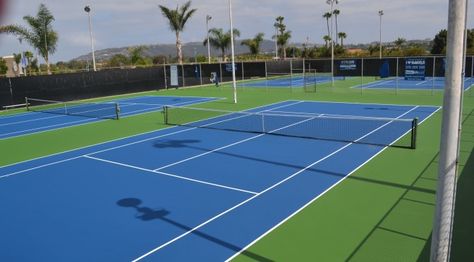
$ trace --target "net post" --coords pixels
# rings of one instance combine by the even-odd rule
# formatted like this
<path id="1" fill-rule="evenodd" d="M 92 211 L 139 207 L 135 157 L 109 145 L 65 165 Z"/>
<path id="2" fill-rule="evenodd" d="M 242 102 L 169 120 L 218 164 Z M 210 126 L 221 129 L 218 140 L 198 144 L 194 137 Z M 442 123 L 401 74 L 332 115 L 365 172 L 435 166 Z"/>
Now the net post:
<path id="1" fill-rule="evenodd" d="M 418 117 L 416 118 L 414 118 L 412 122 L 411 142 L 411 149 L 416 149 L 417 135 L 418 124 L 419 120 Z"/>
<path id="2" fill-rule="evenodd" d="M 25 97 L 25 103 L 27 112 L 28 111 L 30 111 L 28 97 Z"/>
<path id="3" fill-rule="evenodd" d="M 166 125 L 170 124 L 168 122 L 168 106 L 163 106 L 163 112 L 165 126 Z"/>
<path id="4" fill-rule="evenodd" d="M 120 108 L 118 103 L 114 103 L 115 107 L 115 119 L 118 120 L 119 120 L 120 116 L 119 117 L 120 113 Z"/>

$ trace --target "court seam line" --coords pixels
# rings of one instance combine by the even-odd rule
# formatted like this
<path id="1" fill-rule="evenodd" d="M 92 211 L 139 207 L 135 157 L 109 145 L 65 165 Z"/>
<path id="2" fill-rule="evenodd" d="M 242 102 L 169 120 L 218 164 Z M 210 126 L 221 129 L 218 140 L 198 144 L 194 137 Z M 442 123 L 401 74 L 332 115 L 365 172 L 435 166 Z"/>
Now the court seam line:
<path id="1" fill-rule="evenodd" d="M 154 171 L 158 171 L 164 169 L 177 165 L 181 164 L 188 161 L 204 156 L 221 150 L 227 148 L 240 144 L 256 139 L 268 134 L 272 134 L 274 132 L 294 126 L 314 119 L 316 116 L 311 118 L 302 120 L 297 122 L 290 125 L 287 125 L 283 127 L 266 132 L 241 140 L 235 142 L 203 153 L 184 159 L 164 166 L 154 169 Z"/>
<path id="2" fill-rule="evenodd" d="M 108 144 L 109 143 L 119 142 L 121 140 L 136 138 L 142 136 L 165 131 L 168 131 L 172 129 L 176 129 L 176 127 L 168 127 L 170 128 L 165 128 L 157 130 L 150 131 L 121 138 L 119 138 L 95 144 L 77 148 L 64 151 L 44 156 L 11 164 L 3 166 L 0 166 L 0 169 L 22 164 L 38 160 L 56 156 L 63 154 L 70 153 L 74 151 L 84 150 L 86 149 Z M 248 109 L 246 110 L 254 110 L 260 108 L 272 106 L 290 101 L 281 101 L 270 104 Z M 61 162 L 75 159 L 81 157 L 86 154 L 81 155 L 67 159 L 64 159 L 59 161 L 51 162 L 54 163 Z M 188 129 L 182 130 L 154 137 L 157 138 L 169 135 L 174 133 L 187 131 Z M 17 174 L 32 169 L 31 167 L 30 169 L 22 170 L 13 173 Z M 88 153 L 89 155 L 97 153 L 103 151 L 99 149 L 99 151 Z M 148 139 L 143 139 L 138 141 L 133 142 L 131 143 L 136 143 L 145 140 L 150 140 Z M 9 174 L 0 177 L 1 178 L 8 176 L 11 174 Z M 236 111 L 236 113 L 243 112 L 245 111 Z M 44 164 L 45 165 L 49 165 L 52 163 Z M 37 169 L 36 167 L 32 170 Z"/>
<path id="3" fill-rule="evenodd" d="M 138 170 L 143 171 L 157 175 L 161 175 L 171 177 L 182 180 L 190 181 L 196 183 L 203 184 L 216 187 L 245 193 L 255 195 L 258 193 L 251 191 L 239 188 L 228 186 L 220 184 L 209 182 L 202 180 L 194 179 L 173 174 L 164 172 L 157 171 L 127 164 L 113 161 L 105 159 L 94 157 L 88 155 L 84 155 L 83 158 L 85 158 L 106 163 L 110 164 L 129 168 Z"/>
<path id="4" fill-rule="evenodd" d="M 30 129 L 21 130 L 19 131 L 2 134 L 0 134 L 0 140 L 2 140 L 30 135 L 40 134 L 46 132 L 60 130 L 66 128 L 78 127 L 81 126 L 92 123 L 98 123 L 110 120 L 111 119 L 107 119 L 93 118 L 87 117 L 87 119 L 79 120 L 71 122 L 57 124 Z M 149 113 L 157 111 L 158 110 L 151 110 L 151 108 L 146 109 L 142 109 L 129 112 L 123 114 L 120 118 L 126 118 L 138 115 L 141 115 L 135 113 L 143 112 L 148 113 L 146 111 L 150 110 Z M 26 132 L 46 128 L 46 129 L 38 132 L 30 133 L 25 133 Z M 2 137 L 6 135 L 14 134 L 17 133 L 24 133 L 16 136 Z M 48 129 L 47 128 L 56 126 L 64 126 L 60 128 Z M 75 125 L 69 125 L 72 123 L 80 123 L 81 121 L 86 123 Z M 209 101 L 209 102 L 214 100 L 210 100 L 201 102 L 194 104 L 201 104 Z M 57 117 L 62 117 L 71 116 L 71 115 L 61 115 Z M 76 117 L 83 117 L 85 116 L 72 115 Z M 35 113 L 41 113 L 40 111 Z M 128 104 L 124 106 L 129 106 Z M 153 132 L 155 131 L 150 131 Z"/>
<path id="5" fill-rule="evenodd" d="M 388 146 L 383 147 L 381 150 L 365 161 L 342 178 L 338 181 L 322 192 L 284 219 L 268 230 L 232 256 L 225 260 L 227 262 L 231 260 L 239 255 L 267 235 L 300 212 L 332 189 L 351 175 L 384 151 L 391 145 L 406 135 L 410 131 L 407 131 L 400 136 L 396 139 Z M 374 130 L 360 138 L 356 141 L 350 143 L 343 147 L 344 149 L 354 144 L 358 141 L 375 132 L 379 130 L 392 122 L 389 122 Z M 397 118 L 399 118 L 409 113 L 418 107 L 414 107 Z M 435 111 L 423 120 L 420 124 L 431 117 L 431 116 L 438 111 Z"/>
<path id="6" fill-rule="evenodd" d="M 140 260 L 171 244 L 197 230 L 213 221 L 222 216 L 252 200 L 269 191 L 287 181 L 300 174 L 308 169 L 325 160 L 329 158 L 343 150 L 352 145 L 356 142 L 364 138 L 386 126 L 392 122 L 388 122 L 359 138 L 355 141 L 347 144 L 332 152 L 309 165 L 293 174 L 269 187 L 248 199 L 232 207 L 202 223 L 190 230 L 174 238 L 139 257 L 131 261 L 135 262 Z M 398 117 L 398 118 L 402 117 L 407 114 L 416 109 L 418 107 L 414 107 L 408 111 Z M 237 253 L 239 254 L 244 250 L 242 250 Z"/>

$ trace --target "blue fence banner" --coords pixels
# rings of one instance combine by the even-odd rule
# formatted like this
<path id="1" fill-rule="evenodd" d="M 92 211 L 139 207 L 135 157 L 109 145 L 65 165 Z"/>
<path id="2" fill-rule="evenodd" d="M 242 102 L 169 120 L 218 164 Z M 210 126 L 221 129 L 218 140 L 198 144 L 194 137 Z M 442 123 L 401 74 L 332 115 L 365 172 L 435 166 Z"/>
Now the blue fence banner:
<path id="1" fill-rule="evenodd" d="M 341 60 L 339 64 L 339 70 L 342 71 L 353 71 L 357 70 L 357 65 L 356 60 Z"/>
<path id="2" fill-rule="evenodd" d="M 425 79 L 426 62 L 424 58 L 407 58 L 405 62 L 405 80 L 424 81 Z"/>
<path id="3" fill-rule="evenodd" d="M 226 71 L 227 72 L 232 72 L 232 63 L 229 63 L 225 65 Z M 238 69 L 238 65 L 236 64 L 235 64 L 235 70 L 237 73 Z"/>

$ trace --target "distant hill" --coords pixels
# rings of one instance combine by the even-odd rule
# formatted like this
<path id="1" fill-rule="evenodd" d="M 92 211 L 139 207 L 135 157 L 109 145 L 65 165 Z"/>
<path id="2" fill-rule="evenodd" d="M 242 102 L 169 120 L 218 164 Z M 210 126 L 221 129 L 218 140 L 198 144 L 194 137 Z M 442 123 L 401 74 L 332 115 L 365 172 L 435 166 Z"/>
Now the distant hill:
<path id="1" fill-rule="evenodd" d="M 143 53 L 144 56 L 152 57 L 162 55 L 176 57 L 176 44 L 158 44 L 156 45 L 145 45 L 147 48 Z M 201 42 L 192 42 L 183 44 L 183 55 L 186 57 L 192 57 L 196 54 L 197 55 L 202 55 L 207 56 L 207 47 Z M 118 48 L 109 48 L 95 51 L 96 59 L 100 61 L 109 59 L 115 55 L 119 54 L 128 55 L 128 51 L 127 50 L 131 47 L 122 47 Z M 261 53 L 272 53 L 275 49 L 275 45 L 273 41 L 268 40 L 264 40 L 261 45 Z M 240 40 L 236 40 L 235 49 L 236 54 L 242 54 L 249 53 L 248 47 L 242 46 Z M 73 59 L 79 61 L 90 60 L 91 52 Z M 214 56 L 220 56 L 221 51 L 216 49 L 211 48 L 211 54 Z"/>
<path id="2" fill-rule="evenodd" d="M 154 57 L 160 55 L 176 57 L 176 48 L 175 44 L 157 44 L 155 45 L 145 45 L 147 48 L 142 55 L 149 57 Z M 201 42 L 192 42 L 183 44 L 183 55 L 186 57 L 193 57 L 195 54 L 207 56 L 207 47 Z M 98 61 L 108 60 L 115 55 L 120 54 L 128 56 L 128 49 L 131 47 L 121 47 L 119 48 L 109 48 L 95 51 L 95 54 Z M 264 40 L 261 45 L 261 53 L 273 53 L 275 49 L 275 43 L 271 40 Z M 426 39 L 424 40 L 408 40 L 406 44 L 416 44 L 428 49 L 431 44 L 432 39 Z M 237 55 L 249 53 L 248 47 L 241 45 L 241 40 L 236 40 L 235 51 Z M 377 45 L 378 41 L 366 44 L 348 44 L 344 46 L 347 48 L 355 48 L 366 49 L 371 45 Z M 73 59 L 71 60 L 82 61 L 91 60 L 91 52 Z M 211 48 L 211 54 L 214 56 L 220 56 L 221 51 L 216 49 Z M 303 43 L 292 43 L 291 46 L 302 47 Z M 388 42 L 383 45 L 393 46 L 393 42 Z M 310 43 L 309 46 L 314 46 L 315 44 Z"/>

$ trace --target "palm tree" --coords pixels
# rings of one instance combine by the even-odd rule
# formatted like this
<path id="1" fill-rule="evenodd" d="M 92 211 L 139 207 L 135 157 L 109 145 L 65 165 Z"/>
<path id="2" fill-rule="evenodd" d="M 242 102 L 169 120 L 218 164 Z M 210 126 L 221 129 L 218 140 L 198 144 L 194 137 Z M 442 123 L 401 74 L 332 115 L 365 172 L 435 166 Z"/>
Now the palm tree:
<path id="1" fill-rule="evenodd" d="M 329 42 L 332 40 L 330 36 L 329 35 L 325 35 L 323 38 L 325 42 L 325 47 L 328 48 L 329 48 Z"/>
<path id="2" fill-rule="evenodd" d="M 29 28 L 18 25 L 11 25 L 3 26 L 0 30 L 1 33 L 6 33 L 13 34 L 19 37 L 19 39 L 24 39 L 33 47 L 38 50 L 39 54 L 43 57 L 46 63 L 48 74 L 51 74 L 49 59 L 49 54 L 55 52 L 58 39 L 58 35 L 52 28 L 52 22 L 54 21 L 54 17 L 44 4 L 40 4 L 38 12 L 36 17 L 28 15 L 23 17 L 29 26 Z"/>
<path id="3" fill-rule="evenodd" d="M 336 36 L 340 35 L 338 33 L 338 22 L 337 18 L 340 13 L 340 10 L 336 9 L 332 11 L 334 12 L 333 13 L 335 17 L 336 32 Z"/>
<path id="4" fill-rule="evenodd" d="M 31 68 L 31 64 L 33 57 L 33 53 L 29 51 L 25 51 L 27 52 L 24 52 L 24 57 L 26 58 L 27 62 L 27 66 L 25 70 L 25 75 L 27 75 L 29 70 L 30 71 L 31 71 L 30 68 Z"/>
<path id="5" fill-rule="evenodd" d="M 347 34 L 344 32 L 339 32 L 338 35 L 338 37 L 341 41 L 341 46 L 344 47 L 343 42 L 343 40 L 347 38 Z"/>
<path id="6" fill-rule="evenodd" d="M 175 32 L 176 36 L 176 44 L 178 60 L 181 65 L 183 61 L 182 48 L 182 43 L 180 37 L 180 33 L 184 31 L 185 24 L 189 19 L 198 9 L 190 9 L 191 1 L 187 1 L 183 6 L 177 6 L 175 10 L 173 10 L 161 5 L 158 5 L 162 13 L 168 20 L 171 31 Z"/>
<path id="7" fill-rule="evenodd" d="M 222 28 L 216 29 L 218 28 L 213 28 L 209 30 L 209 44 L 215 48 L 220 49 L 222 55 L 222 59 L 225 60 L 226 54 L 226 50 L 230 47 L 231 43 L 231 37 L 230 30 L 227 32 L 225 34 Z M 237 28 L 233 30 L 234 38 L 240 36 L 240 32 Z M 203 43 L 206 47 L 207 43 L 207 38 L 206 38 Z"/>
<path id="8" fill-rule="evenodd" d="M 245 45 L 249 47 L 251 54 L 256 56 L 257 57 L 260 51 L 260 45 L 263 40 L 264 34 L 265 33 L 259 33 L 252 39 L 243 40 L 241 43 L 241 45 Z"/>
<path id="9" fill-rule="evenodd" d="M 330 34 L 329 21 L 330 17 L 331 19 L 332 14 L 329 12 L 327 12 L 322 16 L 326 19 L 327 23 L 327 28 L 328 34 L 326 35 L 330 36 L 331 32 Z"/>
<path id="10" fill-rule="evenodd" d="M 273 37 L 277 40 L 278 47 L 279 45 L 281 50 L 282 50 L 283 58 L 286 59 L 286 47 L 290 38 L 291 38 L 291 31 L 287 31 L 286 29 L 286 25 L 283 23 L 284 17 L 280 16 L 279 15 L 276 19 L 277 22 L 273 25 L 278 28 L 279 33 Z"/>
<path id="11" fill-rule="evenodd" d="M 400 37 L 396 40 L 394 41 L 396 42 L 394 42 L 397 47 L 397 48 L 399 51 L 406 42 L 406 39 Z"/>

